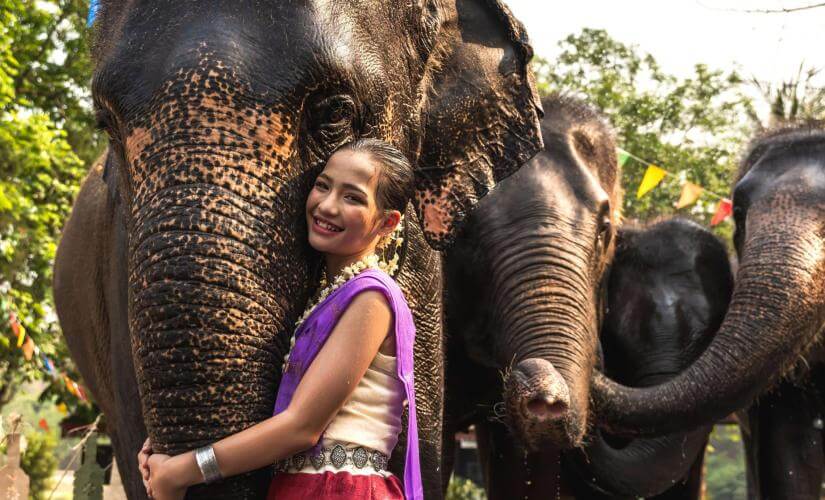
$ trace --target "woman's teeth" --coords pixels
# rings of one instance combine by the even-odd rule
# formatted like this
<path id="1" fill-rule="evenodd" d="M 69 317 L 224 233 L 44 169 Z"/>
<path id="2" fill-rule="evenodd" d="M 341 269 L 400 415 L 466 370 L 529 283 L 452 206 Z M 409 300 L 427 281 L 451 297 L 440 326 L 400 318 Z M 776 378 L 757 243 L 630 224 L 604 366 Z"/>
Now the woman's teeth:
<path id="1" fill-rule="evenodd" d="M 315 218 L 314 220 L 316 225 L 326 230 L 334 232 L 339 232 L 343 230 L 343 229 L 323 221 L 319 219 Z"/>

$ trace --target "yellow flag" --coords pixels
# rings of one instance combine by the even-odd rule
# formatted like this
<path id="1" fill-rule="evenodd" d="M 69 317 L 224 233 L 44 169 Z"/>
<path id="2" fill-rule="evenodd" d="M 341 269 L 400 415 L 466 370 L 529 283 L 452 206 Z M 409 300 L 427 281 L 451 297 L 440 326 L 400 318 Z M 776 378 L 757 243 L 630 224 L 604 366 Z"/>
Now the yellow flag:
<path id="1" fill-rule="evenodd" d="M 637 192 L 637 200 L 643 196 L 658 185 L 664 178 L 667 174 L 667 172 L 659 167 L 652 164 L 648 166 L 641 184 L 640 185 Z"/>
<path id="2" fill-rule="evenodd" d="M 686 182 L 683 187 L 680 198 L 676 205 L 677 210 L 691 205 L 696 202 L 703 192 L 703 188 L 690 182 Z"/>
<path id="3" fill-rule="evenodd" d="M 20 348 L 23 346 L 24 340 L 26 336 L 26 331 L 23 325 L 19 325 L 19 332 L 17 340 L 17 347 Z"/>
<path id="4" fill-rule="evenodd" d="M 61 414 L 65 415 L 68 413 L 68 409 L 65 403 L 61 403 L 56 406 Z"/>

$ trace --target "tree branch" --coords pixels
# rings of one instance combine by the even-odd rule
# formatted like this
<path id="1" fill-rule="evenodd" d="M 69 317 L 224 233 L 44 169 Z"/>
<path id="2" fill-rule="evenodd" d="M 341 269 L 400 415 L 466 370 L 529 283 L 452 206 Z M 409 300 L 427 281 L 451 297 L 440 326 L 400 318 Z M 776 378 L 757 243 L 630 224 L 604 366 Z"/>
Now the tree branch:
<path id="1" fill-rule="evenodd" d="M 705 8 L 712 10 L 729 12 L 748 13 L 770 14 L 777 13 L 789 13 L 825 7 L 825 2 L 789 8 L 771 9 L 746 9 L 718 8 L 705 5 L 701 1 L 697 1 L 698 4 Z"/>

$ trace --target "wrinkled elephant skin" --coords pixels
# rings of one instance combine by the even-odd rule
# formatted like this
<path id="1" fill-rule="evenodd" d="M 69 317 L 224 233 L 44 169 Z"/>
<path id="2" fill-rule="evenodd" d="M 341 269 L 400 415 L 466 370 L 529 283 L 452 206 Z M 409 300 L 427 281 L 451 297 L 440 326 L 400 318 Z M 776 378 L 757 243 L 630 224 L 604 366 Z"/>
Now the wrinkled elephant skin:
<path id="1" fill-rule="evenodd" d="M 731 303 L 718 334 L 700 357 L 678 376 L 660 385 L 644 388 L 627 388 L 598 375 L 594 382 L 594 399 L 601 424 L 616 432 L 638 434 L 655 434 L 687 429 L 709 424 L 747 405 L 784 378 L 797 379 L 822 360 L 819 345 L 825 332 L 825 130 L 806 125 L 771 132 L 755 140 L 742 162 L 733 196 L 736 229 L 734 239 L 739 261 Z"/>
<path id="2" fill-rule="evenodd" d="M 595 363 L 599 316 L 603 301 L 604 273 L 612 257 L 617 214 L 621 199 L 613 133 L 599 114 L 577 100 L 556 96 L 545 99 L 542 126 L 545 149 L 481 201 L 445 257 L 448 345 L 446 435 L 474 423 L 484 438 L 480 448 L 490 498 L 521 498 L 529 494 L 544 498 L 536 488 L 540 481 L 520 481 L 521 475 L 509 474 L 511 457 L 524 469 L 525 450 L 540 452 L 542 465 L 557 466 L 558 452 L 546 454 L 539 450 L 578 447 L 587 428 L 591 373 Z"/>
<path id="3" fill-rule="evenodd" d="M 373 2 L 357 6 L 315 2 L 199 1 L 118 2 L 103 0 L 95 25 L 93 96 L 98 119 L 111 141 L 104 164 L 93 169 L 65 229 L 56 264 L 55 291 L 59 317 L 74 358 L 112 424 L 118 459 L 130 498 L 144 497 L 134 458 L 147 430 L 158 451 L 175 454 L 219 439 L 271 416 L 288 334 L 307 297 L 318 258 L 307 247 L 303 208 L 311 181 L 335 148 L 358 137 L 381 137 L 408 153 L 416 170 L 416 188 L 406 254 L 398 279 L 413 308 L 418 334 L 415 351 L 423 471 L 428 499 L 440 497 L 442 392 L 441 285 L 440 258 L 433 248 L 446 248 L 477 201 L 541 149 L 537 99 L 526 69 L 531 53 L 522 27 L 498 1 Z M 267 470 L 190 490 L 189 497 L 259 498 L 267 486 Z"/>

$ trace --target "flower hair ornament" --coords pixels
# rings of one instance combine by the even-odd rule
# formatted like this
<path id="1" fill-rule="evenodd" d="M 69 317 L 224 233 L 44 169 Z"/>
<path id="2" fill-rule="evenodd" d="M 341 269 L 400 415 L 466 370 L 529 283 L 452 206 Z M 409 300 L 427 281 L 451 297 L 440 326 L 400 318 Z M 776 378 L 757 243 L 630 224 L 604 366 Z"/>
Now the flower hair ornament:
<path id="1" fill-rule="evenodd" d="M 370 254 L 346 267 L 330 281 L 324 271 L 319 284 L 319 291 L 315 299 L 309 303 L 295 324 L 295 333 L 291 336 L 289 353 L 284 358 L 283 370 L 286 371 L 290 354 L 295 345 L 297 331 L 306 319 L 314 310 L 321 303 L 333 292 L 351 279 L 367 269 L 377 269 L 382 271 L 394 278 L 398 270 L 404 242 L 404 217 L 403 214 L 395 229 L 388 235 L 382 238 L 377 245 L 375 253 Z"/>

